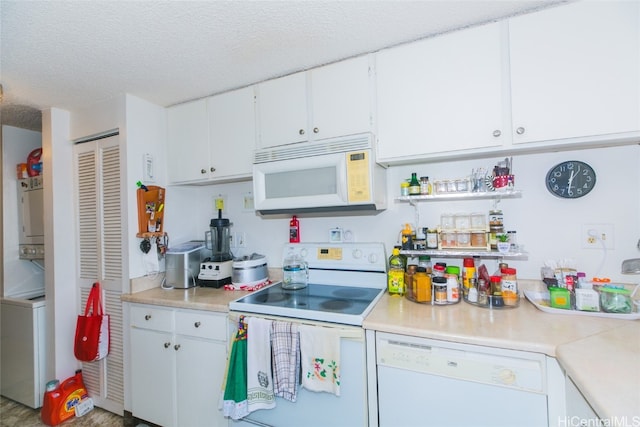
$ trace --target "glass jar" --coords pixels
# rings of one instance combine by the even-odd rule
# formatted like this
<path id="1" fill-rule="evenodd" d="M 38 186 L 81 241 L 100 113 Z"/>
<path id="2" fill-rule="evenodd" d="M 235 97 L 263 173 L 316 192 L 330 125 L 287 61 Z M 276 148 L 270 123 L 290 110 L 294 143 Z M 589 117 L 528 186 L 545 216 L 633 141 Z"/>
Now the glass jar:
<path id="1" fill-rule="evenodd" d="M 400 185 L 400 195 L 403 196 L 409 196 L 409 182 L 405 181 L 402 181 Z"/>
<path id="2" fill-rule="evenodd" d="M 486 217 L 484 213 L 480 212 L 473 212 L 470 216 L 471 228 L 474 229 L 481 229 L 485 230 L 486 224 Z"/>
<path id="3" fill-rule="evenodd" d="M 493 250 L 497 250 L 497 235 L 505 233 L 504 232 L 504 227 L 502 226 L 498 226 L 490 225 L 489 241 L 491 249 Z"/>
<path id="4" fill-rule="evenodd" d="M 471 233 L 469 232 L 458 232 L 457 235 L 457 246 L 460 247 L 470 247 L 471 245 L 470 239 Z"/>
<path id="5" fill-rule="evenodd" d="M 450 213 L 445 213 L 441 214 L 441 226 L 442 230 L 452 230 L 455 228 L 454 215 Z"/>
<path id="6" fill-rule="evenodd" d="M 446 183 L 446 191 L 450 193 L 453 193 L 457 191 L 456 182 L 453 180 L 447 180 Z"/>
<path id="7" fill-rule="evenodd" d="M 441 181 L 435 181 L 434 186 L 435 184 L 435 192 L 439 194 L 446 193 L 447 190 L 446 181 L 445 181 L 439 180 Z"/>
<path id="8" fill-rule="evenodd" d="M 503 222 L 503 212 L 500 210 L 496 209 L 494 210 L 490 210 L 489 213 L 489 225 L 492 226 L 498 226 L 502 227 L 504 225 Z"/>
<path id="9" fill-rule="evenodd" d="M 413 279 L 414 287 L 415 293 L 414 291 L 415 300 L 416 302 L 425 303 L 431 302 L 431 278 L 427 273 L 425 267 L 418 267 Z"/>
<path id="10" fill-rule="evenodd" d="M 430 194 L 430 193 L 429 189 L 430 185 L 428 177 L 424 176 L 420 178 L 420 194 L 422 195 L 426 195 Z"/>
<path id="11" fill-rule="evenodd" d="M 437 230 L 433 229 L 427 229 L 426 234 L 426 245 L 427 249 L 437 249 L 438 247 L 438 235 Z"/>
<path id="12" fill-rule="evenodd" d="M 467 213 L 458 213 L 454 215 L 454 224 L 456 229 L 459 230 L 467 230 L 469 229 L 471 224 L 470 219 L 470 215 Z"/>
<path id="13" fill-rule="evenodd" d="M 440 235 L 440 240 L 443 248 L 444 247 L 457 247 L 457 238 L 456 233 L 452 232 L 442 232 Z"/>
<path id="14" fill-rule="evenodd" d="M 471 246 L 473 247 L 482 248 L 486 248 L 487 242 L 487 233 L 484 231 L 472 231 L 471 234 Z"/>
<path id="15" fill-rule="evenodd" d="M 432 280 L 434 297 L 433 295 L 434 303 L 440 305 L 447 304 L 447 279 L 444 277 L 433 277 Z"/>
<path id="16" fill-rule="evenodd" d="M 518 288 L 516 274 L 516 269 L 507 267 L 501 270 L 501 287 L 504 304 L 510 306 L 514 306 L 518 304 Z"/>

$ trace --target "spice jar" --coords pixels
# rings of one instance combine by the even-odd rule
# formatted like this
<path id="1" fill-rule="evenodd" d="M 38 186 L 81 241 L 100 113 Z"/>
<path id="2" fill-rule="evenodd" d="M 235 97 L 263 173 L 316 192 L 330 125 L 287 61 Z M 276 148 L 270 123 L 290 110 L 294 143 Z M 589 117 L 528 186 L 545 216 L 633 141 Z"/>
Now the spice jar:
<path id="1" fill-rule="evenodd" d="M 427 273 L 425 267 L 418 267 L 413 279 L 414 288 L 415 290 L 414 294 L 416 302 L 426 303 L 431 301 L 431 278 Z"/>
<path id="2" fill-rule="evenodd" d="M 432 280 L 433 286 L 434 300 L 435 304 L 447 304 L 447 279 L 444 277 L 433 277 Z"/>
<path id="3" fill-rule="evenodd" d="M 426 233 L 426 247 L 429 249 L 437 249 L 438 247 L 438 234 L 436 229 L 427 229 Z"/>
<path id="4" fill-rule="evenodd" d="M 482 248 L 486 247 L 487 241 L 486 231 L 474 231 L 472 232 L 471 233 L 471 246 L 473 247 Z"/>
<path id="5" fill-rule="evenodd" d="M 409 183 L 410 182 L 404 181 L 400 183 L 400 195 L 403 196 L 409 196 Z"/>
<path id="6" fill-rule="evenodd" d="M 517 305 L 518 301 L 518 291 L 516 273 L 516 269 L 507 267 L 501 270 L 501 287 L 504 304 L 509 306 L 513 306 Z"/>
<path id="7" fill-rule="evenodd" d="M 489 225 L 492 226 L 503 226 L 503 213 L 500 209 L 489 210 Z"/>
<path id="8" fill-rule="evenodd" d="M 501 295 L 502 293 L 501 280 L 501 276 L 490 276 L 490 291 L 492 295 Z"/>

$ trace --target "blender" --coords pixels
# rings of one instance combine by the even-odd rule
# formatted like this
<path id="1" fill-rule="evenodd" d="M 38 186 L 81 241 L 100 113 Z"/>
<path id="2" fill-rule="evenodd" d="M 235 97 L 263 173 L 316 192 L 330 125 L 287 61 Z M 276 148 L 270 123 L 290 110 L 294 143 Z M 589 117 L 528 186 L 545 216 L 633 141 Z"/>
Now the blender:
<path id="1" fill-rule="evenodd" d="M 218 209 L 218 218 L 212 218 L 210 222 L 210 231 L 205 232 L 205 247 L 212 250 L 212 256 L 207 258 L 201 263 L 198 278 L 199 285 L 203 287 L 210 287 L 219 288 L 226 284 L 231 284 L 233 257 L 230 250 L 230 226 L 232 225 L 228 219 L 222 218 L 222 210 Z"/>

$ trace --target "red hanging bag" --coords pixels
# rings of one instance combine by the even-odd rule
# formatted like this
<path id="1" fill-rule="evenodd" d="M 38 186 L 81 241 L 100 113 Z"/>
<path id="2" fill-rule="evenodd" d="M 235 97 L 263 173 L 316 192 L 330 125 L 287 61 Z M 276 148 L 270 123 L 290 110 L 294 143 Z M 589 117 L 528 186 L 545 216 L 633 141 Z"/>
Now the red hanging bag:
<path id="1" fill-rule="evenodd" d="M 102 290 L 100 285 L 97 281 L 93 286 L 88 297 L 85 310 L 84 315 L 78 315 L 75 335 L 74 354 L 77 359 L 84 362 L 90 362 L 100 360 L 108 355 L 110 348 L 110 342 L 109 315 L 105 314 L 105 311 L 102 299 Z"/>

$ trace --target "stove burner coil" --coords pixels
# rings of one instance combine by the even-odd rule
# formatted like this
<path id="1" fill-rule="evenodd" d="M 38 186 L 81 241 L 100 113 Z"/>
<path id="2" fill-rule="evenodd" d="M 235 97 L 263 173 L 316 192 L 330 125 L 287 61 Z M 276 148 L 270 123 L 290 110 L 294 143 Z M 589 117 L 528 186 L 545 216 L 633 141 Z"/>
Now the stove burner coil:
<path id="1" fill-rule="evenodd" d="M 343 299 L 334 299 L 332 300 L 328 300 L 321 303 L 320 306 L 325 309 L 329 311 L 340 312 L 347 309 L 353 305 L 350 301 Z"/>

